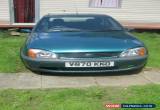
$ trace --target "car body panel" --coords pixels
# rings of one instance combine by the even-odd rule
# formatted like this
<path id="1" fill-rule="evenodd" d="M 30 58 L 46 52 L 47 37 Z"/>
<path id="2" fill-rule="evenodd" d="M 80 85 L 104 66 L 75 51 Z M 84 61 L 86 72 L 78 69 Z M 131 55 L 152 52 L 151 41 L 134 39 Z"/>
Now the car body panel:
<path id="1" fill-rule="evenodd" d="M 63 32 L 45 33 L 39 33 L 35 36 L 37 37 L 32 37 L 29 44 L 28 43 L 28 48 L 44 49 L 45 50 L 51 51 L 57 53 L 59 53 L 64 52 L 62 53 L 69 52 L 101 52 L 118 51 L 122 51 L 126 49 L 133 48 L 141 46 L 143 46 L 144 45 L 135 38 L 128 34 L 127 32 L 119 31 L 117 32 L 113 31 L 111 32 Z"/>
<path id="2" fill-rule="evenodd" d="M 142 68 L 143 68 L 147 61 L 147 56 L 139 58 L 140 57 L 132 58 L 108 58 L 110 59 L 105 58 L 101 58 L 95 59 L 97 58 L 87 59 L 53 59 L 55 60 L 51 59 L 45 60 L 46 59 L 40 60 L 35 60 L 27 57 L 21 53 L 21 57 L 23 58 L 23 61 L 25 65 L 28 69 L 30 69 L 34 71 L 48 72 L 65 73 L 85 73 L 89 72 L 93 73 L 102 72 L 119 72 L 123 71 L 136 70 Z M 111 67 L 107 68 L 66 68 L 64 63 L 69 61 L 113 61 L 115 62 L 115 66 L 110 68 Z"/>

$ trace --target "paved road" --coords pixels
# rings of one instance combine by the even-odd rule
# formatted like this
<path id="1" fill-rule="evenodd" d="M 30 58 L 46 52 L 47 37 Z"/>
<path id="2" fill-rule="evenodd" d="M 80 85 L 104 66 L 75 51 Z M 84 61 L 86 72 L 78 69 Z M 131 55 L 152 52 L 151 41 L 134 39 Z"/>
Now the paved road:
<path id="1" fill-rule="evenodd" d="M 137 74 L 127 74 L 125 73 L 120 75 L 117 73 L 114 75 L 108 74 L 110 75 L 103 75 L 105 74 L 97 75 L 93 74 L 89 75 L 76 75 L 76 76 L 72 74 L 73 75 L 44 75 L 32 73 L 31 72 L 27 73 L 19 73 L 13 74 L 0 73 L 0 88 L 3 89 L 13 88 L 14 89 L 34 89 L 41 88 L 39 89 L 48 88 L 77 88 L 95 86 L 125 86 L 136 85 L 155 84 L 160 84 L 160 70 L 157 70 L 147 69 L 142 72 Z"/>

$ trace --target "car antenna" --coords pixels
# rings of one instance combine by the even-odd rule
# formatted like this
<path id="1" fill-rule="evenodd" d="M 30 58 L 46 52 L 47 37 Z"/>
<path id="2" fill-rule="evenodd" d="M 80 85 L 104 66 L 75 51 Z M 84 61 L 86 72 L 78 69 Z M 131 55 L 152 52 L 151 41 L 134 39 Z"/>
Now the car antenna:
<path id="1" fill-rule="evenodd" d="M 77 5 L 77 0 L 75 0 L 76 3 L 75 3 L 76 15 L 78 15 L 78 10 Z"/>

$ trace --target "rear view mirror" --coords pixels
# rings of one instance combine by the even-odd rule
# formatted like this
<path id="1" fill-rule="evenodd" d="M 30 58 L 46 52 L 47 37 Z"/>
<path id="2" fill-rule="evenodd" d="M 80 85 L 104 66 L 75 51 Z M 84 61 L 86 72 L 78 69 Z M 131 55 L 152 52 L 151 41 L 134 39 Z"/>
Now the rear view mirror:
<path id="1" fill-rule="evenodd" d="M 25 33 L 31 33 L 33 31 L 30 29 L 21 29 L 20 32 Z"/>

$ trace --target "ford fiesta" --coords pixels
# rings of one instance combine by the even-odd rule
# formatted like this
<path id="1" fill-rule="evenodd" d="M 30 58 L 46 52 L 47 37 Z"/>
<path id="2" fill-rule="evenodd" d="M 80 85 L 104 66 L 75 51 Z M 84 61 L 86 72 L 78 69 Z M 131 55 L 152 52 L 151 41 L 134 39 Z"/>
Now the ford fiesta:
<path id="1" fill-rule="evenodd" d="M 90 14 L 70 14 L 68 15 L 48 15 L 43 17 L 37 24 L 27 39 L 25 43 L 21 49 L 21 57 L 26 67 L 33 71 L 48 72 L 92 72 L 104 72 L 119 71 L 136 70 L 144 67 L 147 59 L 147 50 L 143 43 L 137 39 L 127 31 L 115 20 L 111 17 L 106 15 Z"/>

